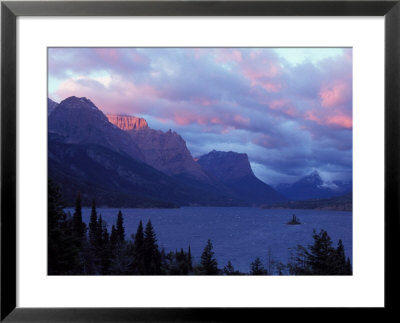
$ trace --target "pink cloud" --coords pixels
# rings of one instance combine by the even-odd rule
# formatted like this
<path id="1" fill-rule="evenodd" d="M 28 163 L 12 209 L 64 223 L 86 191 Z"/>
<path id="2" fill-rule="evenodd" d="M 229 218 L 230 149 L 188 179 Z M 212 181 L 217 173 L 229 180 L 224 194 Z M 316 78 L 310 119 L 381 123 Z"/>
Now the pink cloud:
<path id="1" fill-rule="evenodd" d="M 193 119 L 189 117 L 185 116 L 183 116 L 175 115 L 174 118 L 175 122 L 179 125 L 187 125 L 192 123 Z"/>
<path id="2" fill-rule="evenodd" d="M 238 63 L 242 62 L 243 59 L 242 54 L 239 50 L 235 49 L 219 49 L 216 55 L 216 57 L 215 59 L 217 63 L 234 62 Z"/>
<path id="3" fill-rule="evenodd" d="M 251 52 L 240 63 L 240 69 L 243 76 L 250 81 L 251 86 L 260 86 L 269 92 L 280 92 L 283 86 L 281 77 L 283 72 L 279 61 L 276 56 L 270 54 L 266 52 L 256 50 Z"/>
<path id="4" fill-rule="evenodd" d="M 210 106 L 218 104 L 219 101 L 217 100 L 208 99 L 204 97 L 200 97 L 198 98 L 194 98 L 193 101 L 195 103 L 202 106 Z"/>
<path id="5" fill-rule="evenodd" d="M 352 123 L 352 118 L 348 116 L 342 115 L 338 115 L 336 116 L 328 117 L 326 121 L 327 124 L 332 125 L 338 126 L 344 128 L 351 129 L 353 124 Z"/>
<path id="6" fill-rule="evenodd" d="M 265 83 L 260 82 L 260 85 L 269 92 L 279 92 L 282 88 L 282 84 L 280 83 L 267 82 Z"/>
<path id="7" fill-rule="evenodd" d="M 322 107 L 329 108 L 344 104 L 349 101 L 349 99 L 351 96 L 351 85 L 346 82 L 340 81 L 330 86 L 322 86 L 321 90 L 319 94 L 321 101 Z"/>
<path id="8" fill-rule="evenodd" d="M 352 128 L 352 117 L 344 114 L 326 115 L 324 114 L 319 111 L 307 111 L 305 115 L 305 119 L 308 120 L 316 122 L 318 124 L 328 126 L 332 126 L 341 128 L 350 129 Z"/>
<path id="9" fill-rule="evenodd" d="M 235 118 L 233 118 L 236 123 L 240 125 L 246 125 L 246 126 L 250 124 L 250 119 L 246 117 L 241 116 L 241 115 L 238 114 L 233 117 Z"/>
<path id="10" fill-rule="evenodd" d="M 147 105 L 142 103 L 156 100 L 159 93 L 156 88 L 147 84 L 135 84 L 118 79 L 112 79 L 108 87 L 106 87 L 100 82 L 90 79 L 80 78 L 82 79 L 75 80 L 69 79 L 61 83 L 55 94 L 61 99 L 71 96 L 85 97 L 89 98 L 105 113 L 125 113 L 134 114 L 146 112 Z"/>
<path id="11" fill-rule="evenodd" d="M 321 120 L 317 117 L 313 111 L 307 111 L 305 115 L 305 119 L 308 120 L 314 121 L 318 123 L 321 123 Z"/>
<path id="12" fill-rule="evenodd" d="M 95 48 L 95 53 L 105 61 L 110 63 L 114 64 L 118 62 L 120 57 L 118 53 L 117 49 L 111 48 Z"/>

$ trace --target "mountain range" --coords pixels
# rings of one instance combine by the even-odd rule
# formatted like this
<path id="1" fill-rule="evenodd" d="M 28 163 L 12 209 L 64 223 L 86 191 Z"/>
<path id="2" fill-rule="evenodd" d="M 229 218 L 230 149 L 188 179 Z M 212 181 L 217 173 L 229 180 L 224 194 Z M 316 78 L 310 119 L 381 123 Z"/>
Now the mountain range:
<path id="1" fill-rule="evenodd" d="M 352 193 L 350 192 L 344 195 L 329 198 L 317 199 L 312 199 L 293 201 L 286 202 L 267 205 L 263 206 L 263 208 L 273 209 L 277 208 L 292 209 L 308 209 L 321 210 L 344 211 L 352 211 Z"/>
<path id="2" fill-rule="evenodd" d="M 209 206 L 247 206 L 283 202 L 287 200 L 283 195 L 256 177 L 251 169 L 247 155 L 234 152 L 221 152 L 213 151 L 199 158 L 196 163 L 187 147 L 183 138 L 175 132 L 171 131 L 164 132 L 150 128 L 144 119 L 131 116 L 117 115 L 105 115 L 91 100 L 72 96 L 57 104 L 48 98 L 48 170 L 49 178 L 61 185 L 66 205 L 72 205 L 79 190 L 84 205 L 89 205 L 92 199 L 96 199 L 98 206 L 123 207 L 173 207 L 190 205 Z"/>
<path id="3" fill-rule="evenodd" d="M 280 184 L 274 187 L 276 190 L 288 198 L 289 200 L 294 201 L 314 199 L 325 199 L 345 195 L 352 192 L 352 182 L 335 181 L 331 182 L 324 182 L 321 177 L 317 170 L 315 170 L 295 182 L 290 184 Z"/>

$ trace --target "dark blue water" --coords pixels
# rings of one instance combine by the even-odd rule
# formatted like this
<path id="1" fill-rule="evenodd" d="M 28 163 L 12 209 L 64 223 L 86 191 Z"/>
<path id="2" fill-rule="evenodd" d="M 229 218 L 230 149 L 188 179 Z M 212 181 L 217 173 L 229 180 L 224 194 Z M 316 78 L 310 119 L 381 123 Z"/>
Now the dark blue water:
<path id="1" fill-rule="evenodd" d="M 352 212 L 344 212 L 308 210 L 274 210 L 246 207 L 183 207 L 179 209 L 122 209 L 127 237 L 136 232 L 139 221 L 143 220 L 143 226 L 150 218 L 156 232 L 159 246 L 164 247 L 167 252 L 182 248 L 186 251 L 190 244 L 193 257 L 198 262 L 207 240 L 211 239 L 218 265 L 222 269 L 230 259 L 235 269 L 248 273 L 251 263 L 256 257 L 260 257 L 265 267 L 268 267 L 268 259 L 288 263 L 292 248 L 299 244 L 306 246 L 313 242 L 312 235 L 313 229 L 318 230 L 322 229 L 326 230 L 336 246 L 340 238 L 345 246 L 346 255 L 352 259 Z M 98 212 L 107 223 L 109 230 L 115 222 L 119 209 L 107 208 L 98 208 Z M 294 213 L 302 224 L 298 225 L 286 225 L 291 218 Z M 83 220 L 88 224 L 90 213 L 90 208 L 83 208 Z M 72 213 L 73 209 L 67 209 Z"/>

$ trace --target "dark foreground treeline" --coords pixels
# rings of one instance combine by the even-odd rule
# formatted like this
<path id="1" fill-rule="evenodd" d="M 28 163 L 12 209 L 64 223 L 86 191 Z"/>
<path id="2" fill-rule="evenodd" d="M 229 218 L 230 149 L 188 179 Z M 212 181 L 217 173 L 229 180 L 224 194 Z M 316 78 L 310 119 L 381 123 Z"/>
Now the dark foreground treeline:
<path id="1" fill-rule="evenodd" d="M 206 244 L 199 263 L 194 263 L 189 245 L 186 250 L 168 252 L 158 247 L 156 235 L 150 219 L 145 226 L 140 220 L 136 233 L 127 239 L 125 235 L 123 216 L 120 210 L 116 222 L 111 228 L 111 232 L 108 232 L 106 224 L 97 213 L 94 200 L 92 207 L 90 221 L 88 227 L 82 220 L 82 208 L 80 195 L 78 194 L 73 215 L 66 214 L 61 199 L 60 188 L 49 180 L 48 191 L 48 275 L 242 275 L 246 274 L 255 275 L 280 275 L 284 274 L 299 275 L 352 275 L 352 270 L 350 260 L 345 258 L 344 247 L 340 239 L 337 248 L 332 247 L 332 242 L 326 231 L 322 230 L 318 233 L 313 234 L 314 244 L 308 247 L 298 246 L 289 263 L 285 265 L 270 259 L 266 269 L 258 256 L 250 265 L 250 273 L 244 273 L 237 271 L 229 260 L 223 269 L 218 268 L 218 263 L 214 257 L 213 246 L 210 240 Z"/>

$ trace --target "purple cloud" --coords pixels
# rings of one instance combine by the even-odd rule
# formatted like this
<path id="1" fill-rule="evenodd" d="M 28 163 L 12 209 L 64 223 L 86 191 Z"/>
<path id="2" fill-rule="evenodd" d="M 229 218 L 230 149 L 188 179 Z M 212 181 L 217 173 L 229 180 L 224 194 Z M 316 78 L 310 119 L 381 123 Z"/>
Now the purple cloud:
<path id="1" fill-rule="evenodd" d="M 206 154 L 210 149 L 233 150 L 247 153 L 257 169 L 258 174 L 267 182 L 302 175 L 314 167 L 324 172 L 351 176 L 352 158 L 352 49 L 342 49 L 342 55 L 336 55 L 311 63 L 293 64 L 289 58 L 282 57 L 274 49 L 266 48 L 51 48 L 48 55 L 49 81 L 58 83 L 48 95 L 58 101 L 72 95 L 89 97 L 104 113 L 122 113 L 146 117 L 152 128 L 166 130 L 172 128 L 182 135 L 194 155 Z"/>

